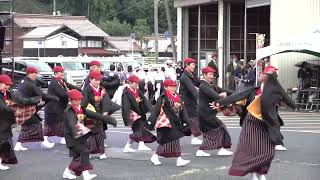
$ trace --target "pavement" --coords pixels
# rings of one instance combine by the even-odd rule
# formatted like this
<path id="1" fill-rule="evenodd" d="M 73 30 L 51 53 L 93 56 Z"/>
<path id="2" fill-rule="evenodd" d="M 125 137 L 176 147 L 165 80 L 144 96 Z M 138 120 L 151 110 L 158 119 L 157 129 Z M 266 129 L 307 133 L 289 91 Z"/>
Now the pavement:
<path id="1" fill-rule="evenodd" d="M 250 179 L 250 176 L 240 177 L 234 177 L 228 176 L 228 170 L 232 162 L 232 156 L 228 157 L 221 157 L 216 155 L 217 151 L 211 151 L 212 156 L 204 158 L 195 157 L 195 153 L 199 146 L 191 146 L 189 137 L 184 137 L 181 141 L 183 153 L 183 158 L 191 160 L 190 164 L 184 167 L 176 167 L 174 158 L 166 159 L 160 159 L 163 165 L 157 166 L 153 166 L 149 160 L 153 153 L 152 151 L 139 152 L 133 153 L 123 153 L 122 150 L 126 142 L 131 130 L 123 125 L 120 112 L 116 112 L 115 116 L 119 123 L 117 128 L 110 128 L 107 132 L 107 145 L 106 152 L 108 159 L 102 161 L 94 157 L 91 161 L 94 166 L 94 173 L 98 174 L 97 180 L 165 180 L 169 179 L 178 180 L 204 180 L 208 179 L 219 180 L 243 180 Z M 288 150 L 284 152 L 277 152 L 270 169 L 267 179 L 274 180 L 320 180 L 320 113 L 280 112 L 285 124 L 282 130 L 285 139 L 284 142 Z M 30 149 L 24 152 L 17 152 L 19 164 L 11 166 L 13 169 L 6 171 L 0 171 L 0 180 L 51 180 L 62 179 L 62 173 L 71 160 L 68 156 L 68 151 L 64 145 L 56 145 L 53 149 L 43 150 L 40 147 L 40 143 L 29 143 L 24 145 Z M 239 117 L 225 117 L 219 116 L 225 123 L 229 129 L 233 144 L 231 150 L 235 151 L 241 129 L 239 126 Z M 156 150 L 157 144 L 153 143 L 148 145 L 151 149 Z M 14 140 L 16 139 L 19 132 L 18 128 L 14 130 Z M 52 137 L 51 141 L 58 140 Z M 132 147 L 137 148 L 137 143 Z"/>

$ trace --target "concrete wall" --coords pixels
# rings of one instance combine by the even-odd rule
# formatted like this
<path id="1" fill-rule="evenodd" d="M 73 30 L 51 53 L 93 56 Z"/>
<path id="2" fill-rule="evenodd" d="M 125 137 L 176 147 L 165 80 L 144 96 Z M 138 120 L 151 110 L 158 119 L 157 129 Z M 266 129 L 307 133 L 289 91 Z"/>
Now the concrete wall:
<path id="1" fill-rule="evenodd" d="M 271 15 L 270 19 L 271 37 L 271 46 L 273 42 L 274 43 L 288 41 L 295 39 L 298 39 L 304 36 L 309 32 L 310 33 L 315 28 L 316 24 L 320 24 L 320 0 L 271 0 Z M 276 66 L 280 68 L 279 75 L 279 79 L 285 89 L 295 87 L 297 86 L 297 74 L 298 68 L 294 67 L 294 64 L 301 61 L 308 60 L 320 59 L 314 56 L 297 53 L 289 53 L 285 54 L 277 55 L 271 57 L 271 63 Z"/>

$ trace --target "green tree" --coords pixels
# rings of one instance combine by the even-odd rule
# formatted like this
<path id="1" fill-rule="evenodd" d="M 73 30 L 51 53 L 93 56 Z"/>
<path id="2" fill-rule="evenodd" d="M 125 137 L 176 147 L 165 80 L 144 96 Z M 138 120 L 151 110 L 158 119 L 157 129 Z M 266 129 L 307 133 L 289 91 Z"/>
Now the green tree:
<path id="1" fill-rule="evenodd" d="M 108 34 L 111 36 L 129 36 L 132 30 L 132 26 L 125 21 L 124 21 L 121 23 L 118 18 L 113 18 L 113 20 L 111 21 L 108 20 L 104 21 L 100 21 L 100 22 L 98 26 Z"/>
<path id="2" fill-rule="evenodd" d="M 138 40 L 138 41 L 146 43 L 146 41 L 144 37 L 151 34 L 150 27 L 147 22 L 147 19 L 137 19 L 135 26 L 134 25 L 133 30 L 136 34 L 136 40 Z"/>

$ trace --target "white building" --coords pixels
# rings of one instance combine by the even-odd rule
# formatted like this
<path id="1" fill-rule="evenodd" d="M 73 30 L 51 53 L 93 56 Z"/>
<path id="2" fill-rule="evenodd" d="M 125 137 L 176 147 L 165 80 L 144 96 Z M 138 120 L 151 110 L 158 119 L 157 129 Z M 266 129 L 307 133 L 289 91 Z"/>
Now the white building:
<path id="1" fill-rule="evenodd" d="M 199 62 L 208 62 L 209 58 L 213 51 L 218 51 L 218 59 L 219 71 L 223 78 L 219 78 L 219 85 L 225 85 L 224 78 L 226 67 L 230 60 L 230 55 L 235 54 L 239 59 L 247 57 L 246 60 L 255 59 L 256 47 L 256 42 L 254 33 L 266 34 L 266 39 L 265 46 L 272 45 L 272 43 L 280 42 L 300 37 L 309 32 L 318 24 L 320 24 L 320 0 L 196 0 L 175 0 L 175 7 L 177 7 L 177 21 L 178 27 L 177 32 L 177 45 L 178 61 L 186 57 L 191 57 L 199 60 Z M 285 88 L 291 88 L 297 86 L 297 74 L 298 68 L 294 66 L 297 62 L 312 59 L 320 59 L 316 57 L 304 54 L 294 53 L 289 53 L 285 54 L 277 55 L 271 57 L 271 63 L 279 68 L 279 80 Z"/>

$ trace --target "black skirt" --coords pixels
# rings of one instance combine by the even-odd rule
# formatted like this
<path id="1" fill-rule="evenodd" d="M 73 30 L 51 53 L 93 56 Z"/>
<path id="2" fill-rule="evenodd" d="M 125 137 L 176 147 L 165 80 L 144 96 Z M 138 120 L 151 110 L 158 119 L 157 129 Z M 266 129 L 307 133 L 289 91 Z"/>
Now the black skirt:
<path id="1" fill-rule="evenodd" d="M 203 133 L 203 142 L 200 147 L 199 149 L 202 150 L 211 150 L 221 148 L 231 148 L 231 139 L 226 127 L 223 122 L 219 120 L 221 125 L 208 131 Z"/>
<path id="2" fill-rule="evenodd" d="M 42 124 L 41 121 L 38 122 L 30 124 L 24 124 L 21 126 L 21 130 L 17 141 L 22 143 L 27 142 L 39 142 L 44 141 L 43 136 Z"/>
<path id="3" fill-rule="evenodd" d="M 144 125 L 144 121 L 141 119 L 137 119 L 139 120 L 134 121 L 131 128 L 132 128 L 133 133 L 129 135 L 130 139 L 133 141 L 139 142 L 142 141 L 146 143 L 152 143 L 156 141 L 156 136 L 154 136 L 151 132 L 146 129 Z"/>
<path id="4" fill-rule="evenodd" d="M 74 172 L 76 176 L 81 176 L 82 172 L 88 170 L 93 170 L 93 167 L 89 159 L 89 148 L 87 143 L 82 143 L 84 144 L 79 144 L 71 148 L 69 148 L 69 156 L 73 157 L 72 161 L 71 162 L 68 167 L 70 170 Z"/>
<path id="5" fill-rule="evenodd" d="M 234 159 L 233 160 L 232 165 L 229 171 L 229 175 L 236 176 L 245 176 L 246 174 L 254 172 L 260 174 L 267 174 L 274 156 L 275 152 L 275 145 L 271 141 L 267 128 L 263 122 L 248 114 L 244 121 L 240 135 L 239 140 L 238 146 L 234 155 Z"/>
<path id="6" fill-rule="evenodd" d="M 53 136 L 64 137 L 64 123 L 62 122 L 58 122 L 50 124 L 47 124 L 45 121 L 44 128 L 44 136 L 50 136 L 48 137 Z"/>
<path id="7" fill-rule="evenodd" d="M 181 156 L 181 152 L 180 139 L 179 139 L 172 141 L 162 145 L 159 145 L 157 149 L 156 154 L 162 157 L 167 157 L 165 158 L 174 157 L 179 157 Z"/>

